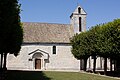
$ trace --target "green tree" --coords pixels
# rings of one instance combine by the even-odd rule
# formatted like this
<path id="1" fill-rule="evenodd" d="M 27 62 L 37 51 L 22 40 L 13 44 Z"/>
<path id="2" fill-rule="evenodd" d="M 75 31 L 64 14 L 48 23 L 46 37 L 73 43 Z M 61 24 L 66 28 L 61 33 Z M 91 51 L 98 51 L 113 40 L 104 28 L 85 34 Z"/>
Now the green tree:
<path id="1" fill-rule="evenodd" d="M 99 48 L 99 52 L 100 50 L 99 55 L 103 57 L 104 57 L 104 72 L 106 75 L 107 69 L 107 58 L 113 59 L 117 58 L 117 55 L 120 55 L 119 53 L 120 53 L 119 43 L 120 45 L 119 41 L 120 43 L 119 39 L 120 41 L 119 34 L 120 36 L 119 32 L 120 33 L 118 29 L 118 27 L 120 24 L 120 20 L 119 19 L 117 20 L 113 20 L 115 21 L 104 24 L 100 25 L 100 28 L 102 29 L 100 29 L 98 41 L 97 45 Z"/>
<path id="2" fill-rule="evenodd" d="M 117 66 L 120 66 L 119 64 L 120 52 L 120 19 L 117 19 L 112 22 L 107 22 L 109 23 L 102 24 L 92 27 L 89 31 L 80 33 L 81 34 L 77 34 L 71 39 L 72 49 L 72 54 L 78 59 L 84 59 L 84 63 L 86 63 L 89 56 L 93 56 L 94 60 L 93 72 L 95 72 L 96 64 L 96 56 L 99 56 L 104 58 L 104 72 L 106 75 L 107 69 L 107 59 L 109 58 L 112 63 L 112 59 L 117 61 Z M 86 70 L 86 64 L 84 64 L 84 70 Z M 112 66 L 111 64 L 110 66 Z M 112 71 L 112 68 L 111 69 Z"/>
<path id="3" fill-rule="evenodd" d="M 96 58 L 99 52 L 98 49 L 97 43 L 99 35 L 99 29 L 100 29 L 99 25 L 97 25 L 93 27 L 87 32 L 89 32 L 88 36 L 89 48 L 89 52 L 94 60 L 93 69 L 94 74 L 95 73 L 96 67 Z"/>
<path id="4" fill-rule="evenodd" d="M 100 52 L 99 55 L 104 58 L 104 72 L 106 75 L 107 67 L 107 59 L 110 53 L 109 51 L 111 47 L 111 44 L 109 39 L 110 37 L 108 31 L 109 33 L 109 28 L 108 30 L 106 24 L 104 24 L 99 27 L 101 27 L 100 31 L 98 44 Z"/>
<path id="5" fill-rule="evenodd" d="M 71 49 L 73 56 L 74 54 L 74 57 L 80 60 L 82 60 L 83 58 L 84 64 L 84 69 L 82 70 L 86 71 L 87 60 L 89 57 L 90 56 L 89 51 L 89 46 L 87 45 L 89 45 L 87 36 L 87 32 L 83 32 L 79 34 L 77 34 L 71 39 L 72 51 Z"/>
<path id="6" fill-rule="evenodd" d="M 2 61 L 3 57 L 4 54 L 4 63 L 3 67 L 6 68 L 6 60 L 8 52 L 10 54 L 15 54 L 13 55 L 17 56 L 21 48 L 21 46 L 23 39 L 23 32 L 22 25 L 21 25 L 19 13 L 20 13 L 20 5 L 18 4 L 18 0 L 0 0 L 0 37 L 1 35 L 0 42 L 0 47 L 1 61 Z M 1 63 L 1 69 L 2 67 L 2 62 Z"/>
<path id="7" fill-rule="evenodd" d="M 109 56 L 111 64 L 110 67 L 111 65 L 111 72 L 112 70 L 112 60 L 117 61 L 117 67 L 120 67 L 120 64 L 119 66 L 120 63 L 119 62 L 120 58 L 119 60 L 120 56 L 120 29 L 119 31 L 120 25 L 120 19 L 115 19 L 113 22 L 109 23 L 110 30 L 109 28 L 110 34 L 109 33 L 110 37 L 109 39 L 111 44 L 112 44 L 111 48 L 112 47 L 110 50 L 110 52 L 111 52 Z"/>

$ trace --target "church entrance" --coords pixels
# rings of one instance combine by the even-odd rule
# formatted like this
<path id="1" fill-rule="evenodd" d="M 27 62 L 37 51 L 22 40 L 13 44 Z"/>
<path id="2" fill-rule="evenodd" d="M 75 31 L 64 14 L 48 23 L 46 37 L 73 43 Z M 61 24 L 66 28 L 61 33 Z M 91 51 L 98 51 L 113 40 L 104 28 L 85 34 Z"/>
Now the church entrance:
<path id="1" fill-rule="evenodd" d="M 35 59 L 35 69 L 41 69 L 41 59 Z"/>
<path id="2" fill-rule="evenodd" d="M 30 53 L 29 54 L 30 58 L 29 59 L 30 65 L 31 63 L 31 67 L 32 69 L 43 70 L 47 68 L 45 67 L 48 60 L 49 62 L 49 57 L 48 53 L 47 53 L 44 51 L 38 49 Z"/>

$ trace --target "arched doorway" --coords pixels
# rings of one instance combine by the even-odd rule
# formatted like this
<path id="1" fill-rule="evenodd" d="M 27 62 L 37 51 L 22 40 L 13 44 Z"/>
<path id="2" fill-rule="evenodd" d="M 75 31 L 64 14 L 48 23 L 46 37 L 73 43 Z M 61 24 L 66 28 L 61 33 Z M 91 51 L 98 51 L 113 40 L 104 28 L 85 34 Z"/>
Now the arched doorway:
<path id="1" fill-rule="evenodd" d="M 38 52 L 34 54 L 33 57 L 34 61 L 34 65 L 35 69 L 41 69 L 42 67 L 42 63 L 43 65 L 42 60 L 42 56 L 44 55 L 39 52 Z"/>
<path id="2" fill-rule="evenodd" d="M 35 69 L 41 69 L 41 59 L 35 59 Z"/>
<path id="3" fill-rule="evenodd" d="M 46 63 L 48 63 L 47 61 L 49 61 L 49 54 L 46 52 L 38 49 L 28 54 L 30 55 L 30 58 L 29 61 L 30 63 L 29 63 L 32 66 L 32 69 L 40 69 L 40 70 L 43 70 L 46 69 Z M 48 60 L 46 61 L 46 60 Z"/>

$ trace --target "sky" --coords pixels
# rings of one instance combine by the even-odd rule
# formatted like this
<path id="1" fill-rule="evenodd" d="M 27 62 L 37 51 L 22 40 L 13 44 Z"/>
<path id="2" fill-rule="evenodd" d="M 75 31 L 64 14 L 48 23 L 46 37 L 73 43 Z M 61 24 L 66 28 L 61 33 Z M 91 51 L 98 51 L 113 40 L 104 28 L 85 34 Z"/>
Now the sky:
<path id="1" fill-rule="evenodd" d="M 76 9 L 78 3 L 86 12 L 87 14 L 87 26 L 86 24 L 87 29 L 89 29 L 93 26 L 97 25 L 98 24 L 109 22 L 114 20 L 115 19 L 120 18 L 120 0 L 19 0 L 19 2 L 21 5 L 21 10 L 22 10 L 20 15 L 21 17 L 21 21 L 24 22 L 33 22 L 50 23 L 66 24 L 70 24 L 70 16 L 75 9 Z"/>

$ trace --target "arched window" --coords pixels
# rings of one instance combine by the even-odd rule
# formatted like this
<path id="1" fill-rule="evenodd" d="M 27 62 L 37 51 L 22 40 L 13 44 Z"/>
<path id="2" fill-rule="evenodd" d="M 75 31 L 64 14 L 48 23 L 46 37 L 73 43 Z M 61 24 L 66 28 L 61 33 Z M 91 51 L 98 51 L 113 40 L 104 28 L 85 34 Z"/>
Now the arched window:
<path id="1" fill-rule="evenodd" d="M 79 6 L 78 11 L 79 15 L 81 12 L 81 8 Z"/>
<path id="2" fill-rule="evenodd" d="M 79 31 L 81 32 L 82 31 L 81 26 L 81 17 L 79 17 Z"/>
<path id="3" fill-rule="evenodd" d="M 56 54 L 56 46 L 53 46 L 53 54 Z"/>

